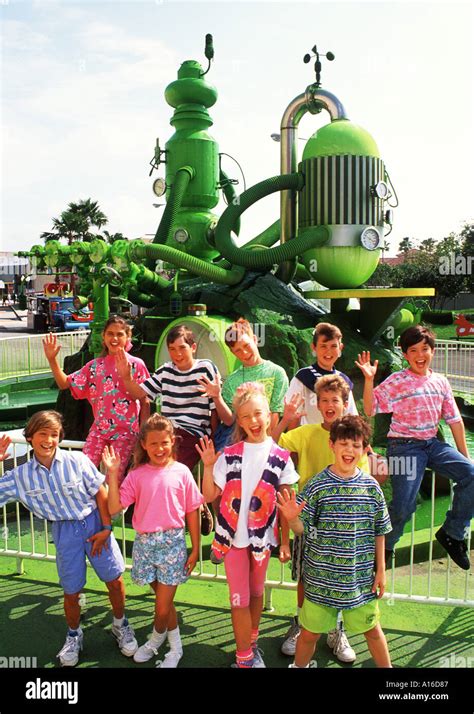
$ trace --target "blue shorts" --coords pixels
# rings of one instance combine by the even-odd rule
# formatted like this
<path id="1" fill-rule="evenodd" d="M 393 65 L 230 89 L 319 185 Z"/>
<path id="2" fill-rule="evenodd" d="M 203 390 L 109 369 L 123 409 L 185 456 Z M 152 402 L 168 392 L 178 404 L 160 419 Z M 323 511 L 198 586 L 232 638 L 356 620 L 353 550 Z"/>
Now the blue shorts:
<path id="1" fill-rule="evenodd" d="M 52 534 L 54 543 L 56 547 L 56 563 L 61 586 L 66 594 L 80 593 L 86 582 L 86 555 L 98 577 L 105 583 L 116 579 L 124 572 L 125 567 L 122 555 L 116 540 L 112 532 L 107 542 L 107 549 L 104 547 L 100 555 L 91 556 L 92 543 L 88 543 L 87 539 L 103 529 L 98 509 L 96 509 L 83 520 L 57 521 L 52 521 Z"/>
<path id="2" fill-rule="evenodd" d="M 163 584 L 174 586 L 186 582 L 188 578 L 184 571 L 187 560 L 187 553 L 184 529 L 171 529 L 154 533 L 137 534 L 133 547 L 133 562 L 131 574 L 132 580 L 139 585 L 145 585 L 156 581 Z"/>

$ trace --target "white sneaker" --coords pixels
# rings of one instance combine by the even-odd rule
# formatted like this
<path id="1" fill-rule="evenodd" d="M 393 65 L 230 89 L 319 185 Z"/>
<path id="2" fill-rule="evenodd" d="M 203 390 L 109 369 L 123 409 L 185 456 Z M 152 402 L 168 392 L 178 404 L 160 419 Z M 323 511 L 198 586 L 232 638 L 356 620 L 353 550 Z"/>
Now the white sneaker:
<path id="1" fill-rule="evenodd" d="M 125 619 L 121 627 L 113 625 L 112 628 L 112 634 L 116 639 L 120 650 L 123 655 L 130 657 L 135 654 L 138 648 L 138 644 L 135 638 L 133 627 L 129 624 L 127 619 Z"/>
<path id="2" fill-rule="evenodd" d="M 83 635 L 82 631 L 78 631 L 77 635 L 70 635 L 68 631 L 65 643 L 63 647 L 58 654 L 61 666 L 68 666 L 73 667 L 78 663 L 80 651 L 83 649 Z"/>
<path id="3" fill-rule="evenodd" d="M 176 668 L 179 662 L 183 655 L 183 650 L 177 649 L 170 649 L 166 654 L 163 661 L 159 661 L 156 666 L 158 668 Z"/>
<path id="4" fill-rule="evenodd" d="M 296 642 L 298 637 L 300 633 L 300 628 L 297 617 L 294 617 L 292 623 L 285 636 L 285 639 L 281 647 L 281 652 L 286 655 L 291 656 L 295 655 L 296 647 Z"/>
<path id="5" fill-rule="evenodd" d="M 315 660 L 311 660 L 307 666 L 305 667 L 308 668 L 317 668 L 317 663 Z M 288 668 L 300 668 L 293 662 L 292 664 L 288 665 Z"/>
<path id="6" fill-rule="evenodd" d="M 140 646 L 135 652 L 133 656 L 134 662 L 141 663 L 149 661 L 152 657 L 158 655 L 158 647 L 153 646 L 148 640 L 144 645 Z"/>
<path id="7" fill-rule="evenodd" d="M 327 643 L 330 649 L 332 649 L 334 654 L 341 662 L 348 663 L 353 663 L 356 659 L 356 655 L 353 649 L 350 645 L 344 630 L 338 628 L 328 633 L 327 638 Z"/>

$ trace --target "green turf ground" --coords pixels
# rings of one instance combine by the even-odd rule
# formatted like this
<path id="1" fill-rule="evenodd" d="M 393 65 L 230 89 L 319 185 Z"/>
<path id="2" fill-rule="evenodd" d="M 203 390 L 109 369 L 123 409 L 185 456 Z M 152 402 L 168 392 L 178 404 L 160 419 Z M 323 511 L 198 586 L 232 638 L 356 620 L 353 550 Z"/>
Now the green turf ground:
<path id="1" fill-rule="evenodd" d="M 56 567 L 53 563 L 24 560 L 24 575 L 16 575 L 16 560 L 4 556 L 0 560 L 0 612 L 1 656 L 6 657 L 36 657 L 38 667 L 57 667 L 56 654 L 63 644 L 65 633 L 65 624 L 62 611 L 62 592 L 57 583 Z M 398 667 L 444 667 L 452 656 L 469 666 L 474 666 L 474 609 L 468 608 L 438 606 L 383 600 L 381 606 L 383 627 L 387 636 L 394 665 Z M 233 661 L 234 644 L 229 613 L 227 588 L 224 583 L 192 580 L 179 588 L 176 601 L 179 613 L 185 654 L 180 667 L 228 667 Z M 83 613 L 85 644 L 79 666 L 84 668 L 99 667 L 133 668 L 139 666 L 120 654 L 110 633 L 111 615 L 105 588 L 89 568 Z M 285 668 L 291 660 L 280 653 L 280 645 L 288 624 L 288 617 L 294 614 L 294 592 L 273 591 L 274 612 L 263 614 L 260 641 L 267 667 Z M 142 644 L 151 629 L 154 599 L 150 590 L 133 585 L 128 572 L 124 575 L 127 589 L 127 613 L 139 640 Z M 353 667 L 373 667 L 363 636 L 353 636 L 351 642 L 357 654 L 357 660 Z M 349 667 L 338 662 L 327 647 L 323 636 L 316 658 L 319 667 Z M 435 590 L 442 587 L 445 578 L 446 562 L 436 563 L 434 576 Z M 400 582 L 409 584 L 408 567 L 397 568 Z M 279 563 L 272 560 L 270 578 L 279 574 Z M 464 580 L 464 573 L 453 571 L 452 580 Z M 140 667 L 154 667 L 152 660 Z M 209 564 L 209 572 L 215 572 L 215 568 Z"/>

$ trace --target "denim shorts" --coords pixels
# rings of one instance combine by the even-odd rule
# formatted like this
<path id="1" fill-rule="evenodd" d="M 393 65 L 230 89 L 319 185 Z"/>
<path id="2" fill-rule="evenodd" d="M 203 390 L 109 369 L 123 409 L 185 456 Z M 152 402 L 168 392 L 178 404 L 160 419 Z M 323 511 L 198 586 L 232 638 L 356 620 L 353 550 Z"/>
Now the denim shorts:
<path id="1" fill-rule="evenodd" d="M 137 585 L 146 585 L 155 581 L 167 585 L 178 585 L 187 581 L 188 577 L 184 571 L 187 560 L 187 553 L 184 528 L 149 533 L 137 534 L 134 543 L 133 548 L 131 578 Z"/>
<path id="2" fill-rule="evenodd" d="M 98 509 L 94 509 L 84 520 L 62 521 L 51 521 L 53 541 L 56 547 L 56 563 L 59 576 L 60 584 L 66 594 L 80 593 L 86 583 L 86 555 L 97 576 L 104 582 L 109 582 L 119 577 L 126 570 L 121 552 L 113 533 L 111 533 L 100 555 L 91 555 L 92 543 L 86 542 L 89 537 L 102 530 L 102 526 Z"/>

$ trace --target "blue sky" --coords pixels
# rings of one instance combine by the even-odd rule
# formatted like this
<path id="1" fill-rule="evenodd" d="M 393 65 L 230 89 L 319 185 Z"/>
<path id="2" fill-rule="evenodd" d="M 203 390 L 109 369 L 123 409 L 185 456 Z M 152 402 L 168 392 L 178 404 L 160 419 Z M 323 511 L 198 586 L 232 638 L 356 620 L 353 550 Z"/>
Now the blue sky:
<path id="1" fill-rule="evenodd" d="M 474 217 L 473 197 L 474 121 L 473 5 L 469 2 L 175 2 L 164 0 L 141 2 L 63 2 L 1 0 L 2 36 L 1 92 L 3 133 L 1 169 L 2 181 L 1 250 L 20 250 L 39 242 L 39 236 L 70 202 L 92 196 L 109 218 L 108 231 L 121 231 L 131 239 L 155 232 L 162 209 L 153 208 L 152 179 L 147 175 L 157 135 L 163 145 L 172 132 L 169 122 L 171 112 L 162 93 L 184 59 L 203 60 L 204 34 L 213 33 L 216 56 L 208 78 L 219 90 L 218 103 L 210 110 L 215 124 L 210 130 L 223 151 L 233 155 L 243 166 L 248 186 L 279 172 L 279 147 L 269 136 L 278 131 L 284 108 L 313 81 L 312 64 L 304 65 L 301 58 L 316 42 L 321 50 L 334 52 L 336 60 L 323 66 L 323 87 L 340 97 L 350 119 L 367 129 L 376 140 L 400 199 L 390 240 L 393 254 L 404 236 L 439 239 Z M 278 217 L 278 198 L 267 198 L 245 214 L 241 236 L 248 240 Z M 305 117 L 300 126 L 300 136 L 309 137 L 328 117 Z M 224 167 L 233 177 L 241 178 L 237 167 L 227 158 Z"/>

